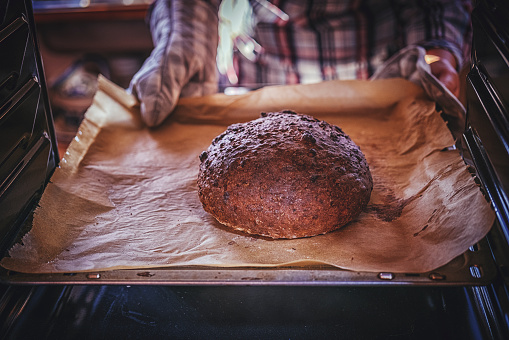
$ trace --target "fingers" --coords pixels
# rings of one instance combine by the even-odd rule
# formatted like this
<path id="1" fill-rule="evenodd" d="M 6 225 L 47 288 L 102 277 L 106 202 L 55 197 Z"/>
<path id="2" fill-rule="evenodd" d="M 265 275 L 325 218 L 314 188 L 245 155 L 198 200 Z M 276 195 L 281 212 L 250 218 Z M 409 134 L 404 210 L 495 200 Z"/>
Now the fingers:
<path id="1" fill-rule="evenodd" d="M 445 87 L 451 91 L 456 97 L 459 97 L 460 91 L 460 84 L 458 72 L 452 66 L 447 60 L 441 59 L 441 60 L 434 62 L 430 64 L 431 72 L 439 81 L 443 83 Z"/>
<path id="2" fill-rule="evenodd" d="M 457 64 L 456 59 L 452 53 L 447 50 L 439 48 L 435 48 L 429 50 L 426 52 L 427 56 L 432 56 L 436 58 L 430 58 L 431 61 L 429 61 L 431 72 L 437 79 L 443 83 L 445 87 L 451 91 L 458 98 L 460 94 L 460 82 L 458 73 L 456 69 Z"/>

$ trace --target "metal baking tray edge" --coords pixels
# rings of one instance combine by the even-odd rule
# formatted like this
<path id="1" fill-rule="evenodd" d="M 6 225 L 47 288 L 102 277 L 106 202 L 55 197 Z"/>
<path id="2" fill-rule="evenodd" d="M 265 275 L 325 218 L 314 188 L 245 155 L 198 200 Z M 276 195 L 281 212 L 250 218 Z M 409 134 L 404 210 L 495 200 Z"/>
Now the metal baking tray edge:
<path id="1" fill-rule="evenodd" d="M 246 267 L 181 266 L 159 268 L 129 269 L 68 273 L 33 274 L 15 272 L 0 268 L 0 283 L 19 285 L 46 284 L 51 285 L 57 284 L 76 285 L 271 285 L 294 286 L 374 286 L 382 285 L 447 286 L 481 286 L 489 284 L 498 274 L 487 239 L 485 238 L 445 265 L 430 272 L 421 273 L 364 272 L 344 270 L 333 266 L 323 265 L 310 266 Z"/>

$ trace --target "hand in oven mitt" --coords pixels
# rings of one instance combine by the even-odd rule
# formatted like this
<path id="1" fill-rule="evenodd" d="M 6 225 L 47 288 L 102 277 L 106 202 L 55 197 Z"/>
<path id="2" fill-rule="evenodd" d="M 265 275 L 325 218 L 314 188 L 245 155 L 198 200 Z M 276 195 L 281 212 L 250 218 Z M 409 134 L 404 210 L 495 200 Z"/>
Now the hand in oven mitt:
<path id="1" fill-rule="evenodd" d="M 436 102 L 440 107 L 448 118 L 449 126 L 456 140 L 460 140 L 465 124 L 465 109 L 463 105 L 447 86 L 433 74 L 430 65 L 425 61 L 426 51 L 423 47 L 417 46 L 409 46 L 387 60 L 373 75 L 370 79 L 374 80 L 377 79 L 401 77 L 406 79 L 422 87 L 430 99 Z"/>
<path id="2" fill-rule="evenodd" d="M 141 119 L 150 127 L 159 125 L 170 115 L 177 103 L 179 97 L 199 96 L 213 93 L 217 91 L 216 56 L 218 37 L 217 29 L 218 25 L 218 11 L 219 1 L 181 0 L 156 0 L 151 7 L 148 15 L 150 28 L 154 46 L 153 50 L 140 69 L 133 77 L 128 90 L 137 97 L 140 102 Z"/>

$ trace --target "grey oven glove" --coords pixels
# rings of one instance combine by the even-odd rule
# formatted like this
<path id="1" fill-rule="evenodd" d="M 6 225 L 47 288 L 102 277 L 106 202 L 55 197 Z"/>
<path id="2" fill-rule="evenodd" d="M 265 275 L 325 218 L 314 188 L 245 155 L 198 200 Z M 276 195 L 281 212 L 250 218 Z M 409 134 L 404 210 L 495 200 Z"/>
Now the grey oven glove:
<path id="1" fill-rule="evenodd" d="M 218 40 L 218 11 L 219 1 L 183 0 L 156 0 L 148 14 L 150 29 L 154 45 L 153 50 L 140 69 L 133 77 L 128 90 L 139 99 L 142 120 L 149 126 L 156 126 L 162 123 L 171 113 L 177 103 L 179 97 L 199 96 L 217 92 L 216 56 Z"/>
<path id="2" fill-rule="evenodd" d="M 398 53 L 386 61 L 373 75 L 371 79 L 395 78 L 398 77 L 404 78 L 422 87 L 430 99 L 437 103 L 444 115 L 450 129 L 456 141 L 460 138 L 465 126 L 465 114 L 466 110 L 460 101 L 431 73 L 430 67 L 425 61 L 426 50 L 422 47 L 418 46 L 410 46 L 403 49 Z"/>

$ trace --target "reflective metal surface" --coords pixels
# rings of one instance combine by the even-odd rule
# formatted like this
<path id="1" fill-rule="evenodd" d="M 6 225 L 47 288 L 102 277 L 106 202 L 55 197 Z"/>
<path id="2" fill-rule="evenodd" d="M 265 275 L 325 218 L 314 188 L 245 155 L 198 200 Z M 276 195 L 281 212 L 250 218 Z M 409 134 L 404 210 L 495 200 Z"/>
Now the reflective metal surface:
<path id="1" fill-rule="evenodd" d="M 99 272 L 40 274 L 26 274 L 0 270 L 0 282 L 12 284 L 51 284 L 130 285 L 214 285 L 243 286 L 247 285 L 272 286 L 385 286 L 389 285 L 436 286 L 480 285 L 489 284 L 497 275 L 497 269 L 492 259 L 490 249 L 485 241 L 481 241 L 469 250 L 446 265 L 430 272 L 422 273 L 359 272 L 344 270 L 330 266 L 322 265 L 301 267 L 295 266 L 267 268 L 253 267 L 228 267 L 224 268 L 195 266 L 122 270 L 114 270 Z"/>
<path id="2" fill-rule="evenodd" d="M 234 286 L 88 286 L 41 286 L 33 287 L 17 286 L 9 291 L 10 300 L 16 306 L 17 320 L 4 325 L 3 339 L 118 339 L 368 339 L 492 339 L 493 330 L 482 329 L 483 321 L 469 303 L 467 297 L 470 293 L 465 288 L 397 287 L 287 287 Z M 0 309 L 0 316 L 5 316 L 5 310 Z"/>

